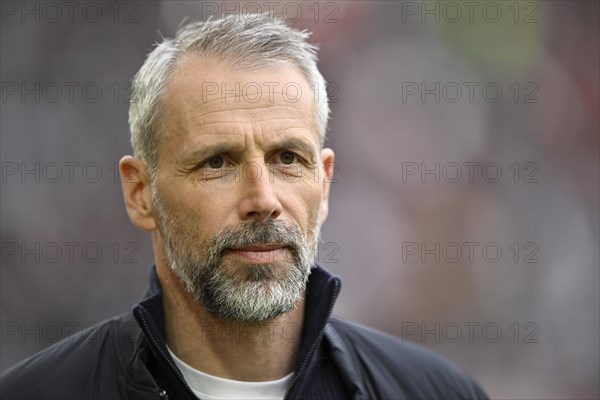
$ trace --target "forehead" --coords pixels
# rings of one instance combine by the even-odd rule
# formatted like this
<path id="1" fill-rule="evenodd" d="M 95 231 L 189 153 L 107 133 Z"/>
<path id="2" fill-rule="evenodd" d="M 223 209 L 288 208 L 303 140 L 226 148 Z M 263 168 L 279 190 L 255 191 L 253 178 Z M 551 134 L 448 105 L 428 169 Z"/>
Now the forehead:
<path id="1" fill-rule="evenodd" d="M 189 55 L 182 58 L 173 71 L 167 84 L 163 102 L 163 108 L 167 125 L 165 130 L 172 133 L 174 127 L 178 134 L 188 128 L 231 123 L 266 124 L 275 129 L 277 125 L 283 127 L 291 123 L 295 125 L 302 124 L 311 129 L 315 136 L 315 140 L 319 140 L 316 118 L 313 90 L 299 68 L 287 65 L 271 66 L 254 70 L 236 70 L 226 63 L 203 59 L 195 55 Z"/>

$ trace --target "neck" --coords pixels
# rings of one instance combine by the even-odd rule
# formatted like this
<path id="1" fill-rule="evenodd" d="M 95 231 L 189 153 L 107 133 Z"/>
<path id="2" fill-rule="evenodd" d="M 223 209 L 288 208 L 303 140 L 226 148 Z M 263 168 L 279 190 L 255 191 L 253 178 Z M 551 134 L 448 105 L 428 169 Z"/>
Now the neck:
<path id="1" fill-rule="evenodd" d="M 165 319 L 166 339 L 169 347 L 180 359 L 192 367 L 208 374 L 228 379 L 244 381 L 264 381 L 277 379 L 293 372 L 299 348 L 304 316 L 304 294 L 294 310 L 270 320 L 256 323 L 227 320 L 210 314 L 185 290 L 183 284 L 168 266 L 157 264 L 157 272 L 163 292 L 163 303 Z"/>

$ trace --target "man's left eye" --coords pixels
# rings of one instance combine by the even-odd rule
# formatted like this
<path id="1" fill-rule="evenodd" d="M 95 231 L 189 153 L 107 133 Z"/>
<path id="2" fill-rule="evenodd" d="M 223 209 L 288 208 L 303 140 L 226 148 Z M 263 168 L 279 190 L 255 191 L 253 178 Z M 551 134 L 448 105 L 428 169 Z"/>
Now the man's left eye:
<path id="1" fill-rule="evenodd" d="M 215 157 L 211 157 L 206 163 L 211 169 L 219 169 L 223 166 L 225 162 L 223 158 L 224 157 L 218 156 L 213 156 Z"/>
<path id="2" fill-rule="evenodd" d="M 287 164 L 287 165 L 291 164 L 296 161 L 297 161 L 297 156 L 295 153 L 291 152 L 284 152 L 280 154 L 280 160 L 283 164 Z"/>

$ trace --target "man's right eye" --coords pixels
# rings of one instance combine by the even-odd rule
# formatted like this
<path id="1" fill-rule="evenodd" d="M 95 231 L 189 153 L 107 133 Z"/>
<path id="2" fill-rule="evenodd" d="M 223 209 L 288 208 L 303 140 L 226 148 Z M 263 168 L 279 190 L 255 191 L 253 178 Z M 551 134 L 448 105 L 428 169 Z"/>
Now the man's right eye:
<path id="1" fill-rule="evenodd" d="M 214 156 L 216 157 L 212 157 L 206 161 L 206 165 L 209 167 L 213 169 L 219 169 L 223 167 L 224 163 L 224 161 L 223 157 L 219 156 Z"/>

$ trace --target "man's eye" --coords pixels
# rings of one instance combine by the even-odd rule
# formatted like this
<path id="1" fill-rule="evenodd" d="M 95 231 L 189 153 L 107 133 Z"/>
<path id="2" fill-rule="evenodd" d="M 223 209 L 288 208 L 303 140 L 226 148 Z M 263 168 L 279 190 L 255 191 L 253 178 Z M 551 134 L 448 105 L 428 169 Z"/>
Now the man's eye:
<path id="1" fill-rule="evenodd" d="M 223 157 L 217 156 L 215 156 L 206 161 L 206 165 L 210 167 L 210 168 L 217 169 L 222 168 L 224 164 L 224 160 Z"/>
<path id="2" fill-rule="evenodd" d="M 297 161 L 297 157 L 295 153 L 291 152 L 282 152 L 280 156 L 280 161 L 284 164 L 288 165 L 293 163 L 293 162 Z"/>

